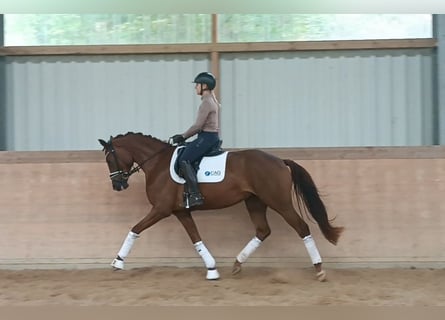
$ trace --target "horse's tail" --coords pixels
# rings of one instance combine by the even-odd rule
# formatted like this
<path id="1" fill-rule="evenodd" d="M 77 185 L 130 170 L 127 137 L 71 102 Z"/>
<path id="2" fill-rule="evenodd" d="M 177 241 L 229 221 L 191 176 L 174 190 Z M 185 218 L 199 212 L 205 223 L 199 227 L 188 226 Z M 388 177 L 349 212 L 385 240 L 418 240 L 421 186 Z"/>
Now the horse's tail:
<path id="1" fill-rule="evenodd" d="M 308 171 L 294 161 L 285 158 L 284 162 L 291 170 L 292 179 L 299 204 L 302 199 L 311 216 L 316 220 L 323 234 L 328 241 L 335 245 L 343 230 L 343 227 L 335 227 L 330 224 L 325 206 L 319 195 L 317 188 L 313 180 Z"/>

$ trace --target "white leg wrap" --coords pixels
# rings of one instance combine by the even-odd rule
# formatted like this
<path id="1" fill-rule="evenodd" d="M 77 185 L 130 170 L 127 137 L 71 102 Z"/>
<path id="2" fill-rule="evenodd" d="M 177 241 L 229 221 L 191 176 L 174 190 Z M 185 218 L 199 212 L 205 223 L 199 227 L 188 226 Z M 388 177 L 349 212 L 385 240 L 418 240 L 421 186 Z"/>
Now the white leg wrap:
<path id="1" fill-rule="evenodd" d="M 120 260 L 116 258 L 112 261 L 111 266 L 114 267 L 116 269 L 123 270 L 124 268 L 124 261 Z"/>
<path id="2" fill-rule="evenodd" d="M 125 259 L 125 257 L 127 257 L 136 239 L 139 238 L 139 234 L 133 233 L 135 232 L 130 231 L 127 236 L 123 243 L 121 248 L 118 253 L 118 256 L 123 259 Z"/>
<path id="3" fill-rule="evenodd" d="M 303 239 L 305 246 L 308 252 L 313 264 L 318 264 L 322 262 L 322 260 L 313 238 L 311 237 L 313 236 L 309 235 L 304 238 Z"/>
<path id="4" fill-rule="evenodd" d="M 254 238 L 250 240 L 250 241 L 242 250 L 238 255 L 237 257 L 237 261 L 241 263 L 244 263 L 253 252 L 261 245 L 262 241 L 258 238 L 255 236 Z"/>
<path id="5" fill-rule="evenodd" d="M 202 258 L 204 262 L 207 269 L 212 269 L 216 267 L 216 261 L 203 243 L 204 242 L 201 241 L 194 243 L 195 248 L 198 253 Z"/>

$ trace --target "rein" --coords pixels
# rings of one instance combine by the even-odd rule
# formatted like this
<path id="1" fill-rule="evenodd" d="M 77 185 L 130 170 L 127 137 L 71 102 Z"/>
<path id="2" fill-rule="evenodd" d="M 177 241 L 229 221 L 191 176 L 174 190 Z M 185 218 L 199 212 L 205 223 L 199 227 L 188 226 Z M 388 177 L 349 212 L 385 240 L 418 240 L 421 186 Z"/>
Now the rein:
<path id="1" fill-rule="evenodd" d="M 140 169 L 142 169 L 143 164 L 144 164 L 148 161 L 152 159 L 156 156 L 158 155 L 170 147 L 170 145 L 166 146 L 157 152 L 155 153 L 151 156 L 144 160 L 137 166 L 133 168 L 128 172 L 127 171 L 127 176 L 129 177 L 133 174 L 140 171 Z"/>

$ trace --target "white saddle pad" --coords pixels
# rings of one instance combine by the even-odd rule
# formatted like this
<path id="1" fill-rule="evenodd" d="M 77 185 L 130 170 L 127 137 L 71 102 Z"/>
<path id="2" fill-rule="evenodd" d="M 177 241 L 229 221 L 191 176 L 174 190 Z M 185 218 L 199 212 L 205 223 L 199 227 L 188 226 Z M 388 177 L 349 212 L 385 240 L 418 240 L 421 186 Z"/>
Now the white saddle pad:
<path id="1" fill-rule="evenodd" d="M 205 157 L 201 160 L 197 174 L 197 178 L 199 183 L 215 183 L 220 182 L 224 179 L 225 175 L 226 161 L 228 153 L 227 150 L 221 154 L 217 156 Z M 185 148 L 182 146 L 177 148 L 176 148 L 172 156 L 170 164 L 170 174 L 173 180 L 178 183 L 183 184 L 185 183 L 185 180 L 176 173 L 174 169 L 174 165 L 176 161 L 179 148 Z"/>

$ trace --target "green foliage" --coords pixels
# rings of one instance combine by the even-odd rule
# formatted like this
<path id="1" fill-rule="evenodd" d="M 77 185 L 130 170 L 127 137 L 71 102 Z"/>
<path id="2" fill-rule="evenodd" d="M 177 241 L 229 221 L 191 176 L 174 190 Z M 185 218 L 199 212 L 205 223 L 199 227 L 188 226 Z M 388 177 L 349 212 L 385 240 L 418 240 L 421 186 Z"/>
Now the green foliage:
<path id="1" fill-rule="evenodd" d="M 211 41 L 211 14 L 153 14 L 149 15 L 133 14 L 5 14 L 5 45 L 84 45 L 111 44 L 157 44 L 180 43 L 207 43 Z M 363 15 L 353 14 L 334 15 L 324 14 L 219 14 L 218 19 L 218 41 L 223 42 L 235 42 L 325 40 L 404 38 L 413 38 L 432 37 L 432 15 L 412 14 L 397 15 L 381 14 L 367 14 Z"/>
<path id="2" fill-rule="evenodd" d="M 317 34 L 320 30 L 324 30 L 324 22 L 326 17 L 319 15 L 305 15 L 291 14 L 287 15 L 235 14 L 229 15 L 219 15 L 219 27 L 220 31 L 219 38 L 220 42 L 245 42 L 268 41 L 293 41 L 304 40 L 308 34 Z"/>
<path id="3" fill-rule="evenodd" d="M 165 14 L 142 15 L 134 14 L 30 14 L 11 15 L 7 14 L 5 18 L 5 44 L 10 45 L 69 45 L 118 44 L 144 44 L 167 43 L 201 43 L 210 41 L 210 31 L 211 16 L 204 14 L 200 15 L 184 14 L 171 15 Z"/>

